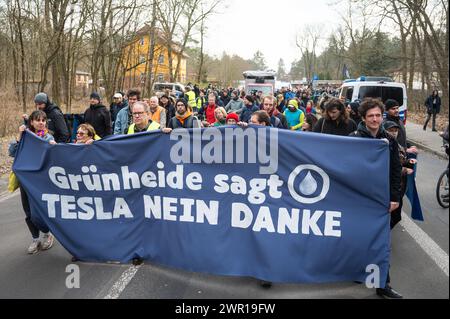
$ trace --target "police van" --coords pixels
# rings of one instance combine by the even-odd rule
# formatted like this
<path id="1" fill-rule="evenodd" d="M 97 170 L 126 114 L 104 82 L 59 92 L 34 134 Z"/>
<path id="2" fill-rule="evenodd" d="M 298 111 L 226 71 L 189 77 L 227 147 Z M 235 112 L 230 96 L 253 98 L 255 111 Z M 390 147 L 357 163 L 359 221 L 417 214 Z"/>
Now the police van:
<path id="1" fill-rule="evenodd" d="M 405 84 L 393 81 L 392 79 L 385 77 L 363 77 L 363 76 L 357 79 L 347 80 L 346 79 L 340 89 L 340 94 L 339 96 L 342 101 L 351 102 L 357 100 L 361 101 L 365 98 L 369 97 L 374 98 L 380 98 L 384 103 L 389 99 L 395 99 L 399 104 L 400 118 L 406 125 L 407 113 L 407 93 Z"/>

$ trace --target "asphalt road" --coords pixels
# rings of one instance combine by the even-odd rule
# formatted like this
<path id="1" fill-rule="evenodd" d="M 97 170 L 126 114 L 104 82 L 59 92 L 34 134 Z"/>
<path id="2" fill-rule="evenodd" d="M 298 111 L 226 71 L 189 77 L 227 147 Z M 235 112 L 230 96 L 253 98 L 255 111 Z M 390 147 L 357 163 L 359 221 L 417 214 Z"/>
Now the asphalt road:
<path id="1" fill-rule="evenodd" d="M 322 285 L 275 284 L 270 290 L 260 287 L 257 280 L 249 278 L 226 277 L 191 273 L 147 263 L 137 268 L 129 265 L 75 263 L 80 269 L 80 289 L 70 289 L 66 288 L 66 280 L 70 273 L 66 272 L 66 267 L 73 264 L 69 253 L 57 242 L 51 250 L 31 256 L 25 253 L 30 241 L 30 236 L 24 220 L 24 215 L 21 208 L 20 197 L 16 195 L 9 198 L 0 198 L 0 298 L 141 298 L 164 299 L 230 299 L 251 298 L 262 299 L 335 298 L 366 299 L 377 298 L 375 291 L 354 283 L 345 283 Z M 421 154 L 417 182 L 426 221 L 422 223 L 413 223 L 408 217 L 393 231 L 391 268 L 392 286 L 407 298 L 449 298 L 448 256 L 449 246 L 449 211 L 441 208 L 435 198 L 435 185 L 439 175 L 448 163 L 430 154 Z M 410 205 L 406 204 L 404 210 L 409 213 Z"/>

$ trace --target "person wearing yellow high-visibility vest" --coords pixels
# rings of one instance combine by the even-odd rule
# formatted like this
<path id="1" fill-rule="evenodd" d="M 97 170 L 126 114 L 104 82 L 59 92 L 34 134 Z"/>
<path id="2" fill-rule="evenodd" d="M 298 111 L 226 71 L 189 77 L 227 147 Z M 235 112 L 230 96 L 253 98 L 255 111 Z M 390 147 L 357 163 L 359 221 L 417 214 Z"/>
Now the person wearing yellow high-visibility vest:
<path id="1" fill-rule="evenodd" d="M 194 111 L 197 106 L 196 96 L 194 90 L 193 92 L 190 86 L 186 87 L 186 94 L 185 92 L 187 103 L 188 101 L 188 104 Z"/>
<path id="2" fill-rule="evenodd" d="M 160 124 L 155 121 L 151 121 L 149 114 L 149 105 L 143 102 L 139 102 L 134 103 L 132 111 L 133 124 L 129 126 L 126 133 L 127 135 L 143 132 L 153 131 L 160 130 Z"/>

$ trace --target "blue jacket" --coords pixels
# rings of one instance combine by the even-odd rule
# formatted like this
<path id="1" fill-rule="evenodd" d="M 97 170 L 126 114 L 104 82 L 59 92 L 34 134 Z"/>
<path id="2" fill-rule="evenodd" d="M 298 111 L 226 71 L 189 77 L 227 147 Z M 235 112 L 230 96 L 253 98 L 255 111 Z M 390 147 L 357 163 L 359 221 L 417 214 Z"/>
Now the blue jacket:
<path id="1" fill-rule="evenodd" d="M 242 110 L 241 114 L 240 115 L 240 121 L 249 123 L 250 120 L 253 113 L 260 110 L 259 109 L 254 103 L 252 106 L 245 106 Z"/>
<path id="2" fill-rule="evenodd" d="M 129 115 L 129 106 L 125 107 L 126 108 L 121 109 L 117 115 L 114 127 L 114 135 L 122 134 L 126 134 L 125 133 L 130 124 L 131 119 Z"/>

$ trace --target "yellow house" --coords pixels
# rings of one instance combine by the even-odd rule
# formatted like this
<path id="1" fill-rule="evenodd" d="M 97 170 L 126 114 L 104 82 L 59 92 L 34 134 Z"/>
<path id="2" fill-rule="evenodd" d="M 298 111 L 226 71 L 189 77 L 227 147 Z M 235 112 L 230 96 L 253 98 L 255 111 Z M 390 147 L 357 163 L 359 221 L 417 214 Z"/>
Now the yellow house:
<path id="1" fill-rule="evenodd" d="M 144 82 L 148 69 L 148 52 L 151 44 L 150 42 L 149 27 L 147 26 L 138 31 L 134 41 L 129 44 L 125 49 L 123 59 L 125 70 L 125 87 L 131 87 L 140 86 Z M 160 32 L 156 32 L 156 41 L 154 53 L 152 76 L 155 82 L 170 82 L 170 77 L 168 53 L 167 46 Z M 182 54 L 181 59 L 180 70 L 176 82 L 186 83 L 188 54 Z M 180 51 L 180 47 L 175 43 L 172 47 L 172 66 L 174 75 L 178 62 L 178 55 Z"/>

